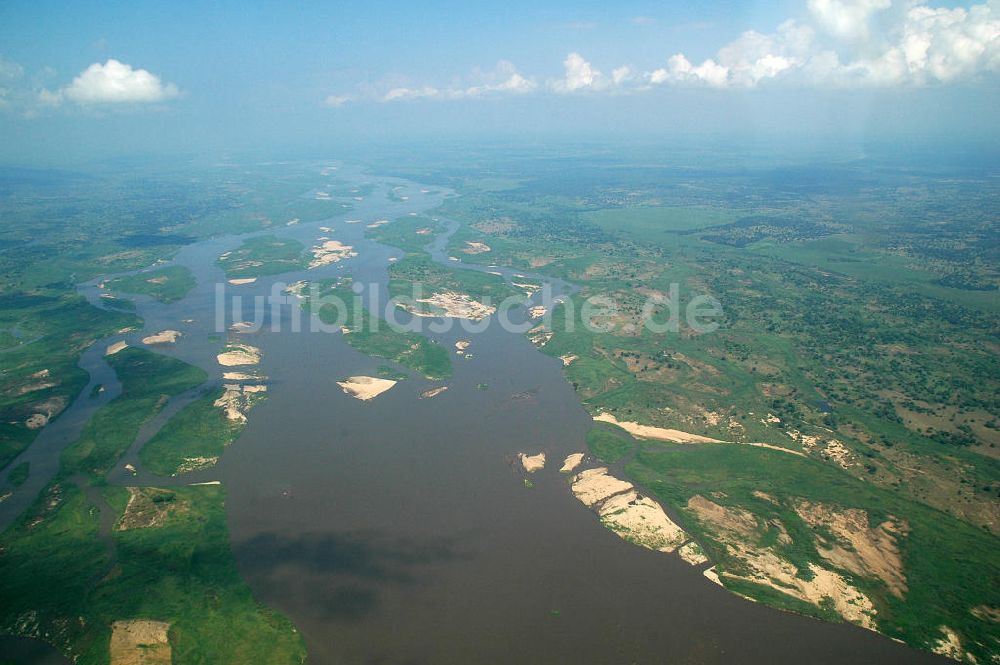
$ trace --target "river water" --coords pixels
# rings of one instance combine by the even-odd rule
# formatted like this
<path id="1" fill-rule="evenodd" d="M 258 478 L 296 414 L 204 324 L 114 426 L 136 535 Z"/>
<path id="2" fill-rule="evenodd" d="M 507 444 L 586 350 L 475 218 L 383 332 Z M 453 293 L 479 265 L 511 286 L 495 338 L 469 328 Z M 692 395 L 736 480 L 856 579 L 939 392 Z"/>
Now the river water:
<path id="1" fill-rule="evenodd" d="M 213 377 L 206 386 L 174 399 L 142 435 L 109 478 L 114 483 L 170 484 L 220 480 L 226 488 L 231 541 L 238 565 L 259 601 L 288 615 L 306 638 L 311 663 L 905 663 L 942 661 L 857 627 L 824 623 L 750 603 L 716 586 L 676 556 L 648 551 L 622 541 L 574 498 L 558 468 L 565 454 L 582 451 L 590 420 L 561 371 L 561 361 L 540 354 L 524 336 L 493 325 L 474 335 L 459 329 L 428 335 L 450 350 L 457 339 L 472 339 L 469 360 L 454 354 L 455 376 L 443 383 L 412 377 L 368 403 L 346 396 L 334 382 L 353 375 L 373 375 L 385 361 L 364 356 L 347 345 L 341 335 L 291 331 L 294 306 L 282 307 L 275 326 L 241 337 L 263 350 L 262 373 L 269 377 L 269 398 L 250 411 L 248 427 L 215 468 L 176 479 L 159 479 L 142 472 L 136 452 L 168 415 L 222 380 L 216 361 L 216 285 L 225 280 L 213 261 L 247 236 L 230 236 L 186 246 L 175 259 L 195 272 L 199 286 L 183 300 L 168 306 L 141 298 L 137 306 L 146 329 L 123 336 L 129 341 L 170 327 L 186 333 L 177 344 L 155 349 L 205 368 Z M 341 166 L 337 178 L 377 184 L 372 194 L 329 220 L 267 231 L 312 245 L 325 235 L 356 247 L 359 257 L 316 270 L 262 279 L 250 286 L 226 288 L 245 299 L 272 294 L 272 284 L 350 274 L 363 284 L 378 283 L 383 304 L 389 261 L 403 252 L 363 239 L 366 223 L 434 209 L 450 193 L 397 179 L 380 178 Z M 0 526 L 14 519 L 55 472 L 59 450 L 73 440 L 93 410 L 116 395 L 120 386 L 102 357 L 104 347 L 118 337 L 100 341 L 80 363 L 106 391 L 93 399 L 89 389 L 16 462 L 31 460 L 31 479 L 0 507 Z M 514 460 L 516 453 L 546 451 L 550 463 L 525 486 Z M 16 645 L 23 662 L 48 662 L 21 641 Z M 420 399 L 424 389 L 447 384 L 450 390 L 430 399 Z M 444 238 L 436 239 L 434 258 L 455 267 L 443 253 Z M 80 291 L 100 304 L 97 285 L 87 284 Z M 140 468 L 138 479 L 124 471 L 125 462 Z M 407 201 L 389 200 L 393 186 Z M 569 285 L 554 283 L 557 294 Z"/>

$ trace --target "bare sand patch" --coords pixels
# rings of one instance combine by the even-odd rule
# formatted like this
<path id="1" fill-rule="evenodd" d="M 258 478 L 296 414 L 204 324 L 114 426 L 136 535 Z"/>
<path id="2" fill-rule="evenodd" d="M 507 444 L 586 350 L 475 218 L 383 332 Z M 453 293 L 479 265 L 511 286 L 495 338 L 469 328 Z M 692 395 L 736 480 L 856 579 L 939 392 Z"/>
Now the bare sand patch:
<path id="1" fill-rule="evenodd" d="M 581 472 L 573 479 L 572 492 L 579 500 L 589 507 L 593 507 L 613 495 L 633 489 L 632 484 L 609 475 L 607 467 L 599 467 L 594 469 L 589 469 Z"/>
<path id="2" fill-rule="evenodd" d="M 687 539 L 686 533 L 667 516 L 660 505 L 648 497 L 640 496 L 634 489 L 624 493 L 613 495 L 604 501 L 598 511 L 603 524 L 615 532 L 624 539 L 637 545 L 660 552 L 672 552 Z"/>
<path id="3" fill-rule="evenodd" d="M 234 332 L 239 333 L 244 333 L 260 329 L 258 325 L 252 322 L 246 321 L 240 321 L 232 324 L 229 329 Z M 290 293 L 291 286 L 285 291 Z"/>
<path id="4" fill-rule="evenodd" d="M 802 452 L 779 446 L 772 444 L 760 442 L 746 442 L 739 445 L 745 445 L 773 450 L 784 453 L 795 455 L 801 457 L 807 457 Z"/>
<path id="5" fill-rule="evenodd" d="M 122 531 L 138 528 L 153 528 L 162 526 L 173 515 L 186 513 L 189 509 L 187 502 L 177 498 L 174 492 L 169 490 L 149 487 L 127 487 L 129 498 L 124 511 L 114 530 Z"/>
<path id="6" fill-rule="evenodd" d="M 954 660 L 962 662 L 966 660 L 966 653 L 959 636 L 955 630 L 943 625 L 938 628 L 942 636 L 934 642 L 931 650 L 935 653 Z"/>
<path id="7" fill-rule="evenodd" d="M 464 339 L 460 340 L 457 340 L 454 345 L 457 351 L 461 352 L 465 352 L 471 345 L 471 340 Z"/>
<path id="8" fill-rule="evenodd" d="M 223 394 L 212 404 L 222 410 L 227 420 L 236 423 L 243 423 L 247 421 L 246 413 L 263 397 L 267 389 L 267 385 L 253 385 L 225 384 Z"/>
<path id="9" fill-rule="evenodd" d="M 115 354 L 119 352 L 128 347 L 128 343 L 124 341 L 120 341 L 112 344 L 107 347 L 105 354 L 105 356 L 110 356 Z"/>
<path id="10" fill-rule="evenodd" d="M 420 396 L 422 399 L 427 398 L 432 398 L 448 390 L 448 386 L 441 386 L 435 388 L 429 389 L 422 392 Z"/>
<path id="11" fill-rule="evenodd" d="M 28 417 L 24 423 L 27 428 L 32 430 L 41 428 L 48 424 L 50 418 L 47 414 L 39 413 L 35 413 Z"/>
<path id="12" fill-rule="evenodd" d="M 264 377 L 259 377 L 255 374 L 240 372 L 223 372 L 223 380 L 242 381 L 248 381 L 259 380 Z"/>
<path id="13" fill-rule="evenodd" d="M 181 337 L 183 333 L 175 330 L 170 330 L 168 329 L 143 338 L 142 343 L 146 345 L 167 344 L 175 343 L 177 339 Z"/>
<path id="14" fill-rule="evenodd" d="M 375 229 L 390 223 L 390 221 L 386 219 L 381 219 L 367 225 L 367 229 Z"/>
<path id="15" fill-rule="evenodd" d="M 465 241 L 465 248 L 460 251 L 472 255 L 490 252 L 491 248 L 485 243 L 472 241 Z"/>
<path id="16" fill-rule="evenodd" d="M 691 541 L 678 548 L 677 552 L 681 559 L 691 565 L 700 565 L 709 561 L 707 557 L 698 543 Z"/>
<path id="17" fill-rule="evenodd" d="M 197 456 L 193 457 L 184 458 L 180 465 L 178 466 L 177 471 L 174 475 L 183 474 L 206 469 L 215 466 L 219 460 L 219 456 L 206 457 Z"/>
<path id="18" fill-rule="evenodd" d="M 249 278 L 237 278 L 229 279 L 228 282 L 230 285 L 237 286 L 253 284 L 257 281 L 257 277 L 251 277 Z"/>
<path id="19" fill-rule="evenodd" d="M 645 425 L 630 421 L 620 421 L 612 414 L 603 412 L 592 418 L 596 421 L 609 423 L 622 428 L 636 438 L 645 439 L 659 440 L 677 443 L 723 443 L 720 440 L 676 430 Z"/>
<path id="20" fill-rule="evenodd" d="M 491 315 L 496 311 L 495 307 L 483 304 L 473 299 L 467 294 L 449 291 L 434 294 L 427 298 L 417 299 L 416 302 L 431 305 L 429 310 L 419 309 L 415 306 L 397 302 L 397 305 L 414 316 L 423 317 L 440 317 L 466 319 L 478 321 Z"/>
<path id="21" fill-rule="evenodd" d="M 800 501 L 795 507 L 797 514 L 817 532 L 819 554 L 836 566 L 861 576 L 875 576 L 883 580 L 891 592 L 901 599 L 906 592 L 907 584 L 897 540 L 909 532 L 906 524 L 892 518 L 873 528 L 869 526 L 869 516 L 865 510 L 855 508 L 841 509 L 825 504 Z M 823 535 L 824 530 L 833 535 L 834 540 L 830 540 Z"/>
<path id="22" fill-rule="evenodd" d="M 579 358 L 576 354 L 568 353 L 560 356 L 560 360 L 562 361 L 564 366 L 569 366 L 573 362 Z"/>
<path id="23" fill-rule="evenodd" d="M 740 563 L 740 572 L 720 571 L 719 577 L 743 580 L 767 586 L 777 591 L 820 607 L 829 605 L 846 620 L 872 630 L 876 629 L 874 618 L 876 611 L 870 598 L 853 586 L 837 572 L 809 563 L 810 580 L 801 579 L 797 567 L 771 547 L 761 545 L 757 530 L 757 520 L 751 513 L 738 508 L 721 506 L 697 494 L 688 501 L 687 507 L 706 528 L 712 531 L 727 550 L 729 557 Z"/>
<path id="24" fill-rule="evenodd" d="M 149 620 L 133 619 L 112 622 L 112 633 L 109 646 L 110 654 L 110 665 L 170 665 L 173 660 L 168 635 L 170 624 L 166 622 Z"/>
<path id="25" fill-rule="evenodd" d="M 518 458 L 526 472 L 533 473 L 544 468 L 546 460 L 546 456 L 544 452 L 540 452 L 535 455 L 529 455 L 525 453 L 519 453 Z"/>
<path id="26" fill-rule="evenodd" d="M 227 366 L 235 366 L 254 365 L 259 364 L 261 357 L 260 349 L 246 344 L 231 344 L 226 347 L 223 353 L 218 354 L 217 360 L 220 365 Z"/>
<path id="27" fill-rule="evenodd" d="M 308 266 L 311 269 L 335 263 L 358 255 L 352 246 L 346 245 L 336 240 L 327 240 L 320 245 L 313 247 L 310 251 L 313 257 Z"/>
<path id="28" fill-rule="evenodd" d="M 573 453 L 566 457 L 562 466 L 560 469 L 560 473 L 571 473 L 581 464 L 584 457 L 584 453 Z"/>
<path id="29" fill-rule="evenodd" d="M 538 319 L 544 316 L 547 312 L 547 307 L 543 305 L 537 305 L 529 308 L 529 315 L 531 319 Z"/>
<path id="30" fill-rule="evenodd" d="M 717 573 L 714 566 L 713 566 L 703 571 L 703 576 L 715 584 L 723 586 L 722 582 Z"/>
<path id="31" fill-rule="evenodd" d="M 370 400 L 387 391 L 393 387 L 397 382 L 393 380 L 375 377 L 365 376 L 353 376 L 336 383 L 343 389 L 344 393 L 363 401 Z"/>

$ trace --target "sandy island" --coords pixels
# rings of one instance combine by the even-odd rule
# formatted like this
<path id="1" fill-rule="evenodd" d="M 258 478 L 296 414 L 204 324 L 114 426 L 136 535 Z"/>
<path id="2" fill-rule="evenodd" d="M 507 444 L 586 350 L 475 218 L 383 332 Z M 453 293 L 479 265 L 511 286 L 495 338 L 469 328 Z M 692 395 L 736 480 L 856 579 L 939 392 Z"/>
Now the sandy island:
<path id="1" fill-rule="evenodd" d="M 316 268 L 338 262 L 342 260 L 354 257 L 358 255 L 354 250 L 352 246 L 342 244 L 341 242 L 334 240 L 327 240 L 320 245 L 313 247 L 310 251 L 314 257 L 309 264 L 310 269 Z"/>
<path id="2" fill-rule="evenodd" d="M 106 356 L 110 356 L 115 354 L 128 347 L 127 342 L 123 341 L 119 341 L 108 346 L 105 353 Z"/>
<path id="3" fill-rule="evenodd" d="M 466 239 L 465 243 L 465 247 L 462 251 L 468 254 L 484 254 L 487 252 L 491 251 L 490 246 L 483 242 L 474 242 Z"/>
<path id="4" fill-rule="evenodd" d="M 255 365 L 259 363 L 261 358 L 261 353 L 258 348 L 245 344 L 229 344 L 223 353 L 218 354 L 217 360 L 220 365 L 230 366 Z"/>
<path id="5" fill-rule="evenodd" d="M 564 461 L 563 465 L 560 469 L 560 473 L 570 473 L 576 469 L 581 464 L 584 457 L 584 453 L 574 453 L 567 456 Z"/>
<path id="6" fill-rule="evenodd" d="M 518 457 L 525 471 L 531 473 L 543 469 L 546 461 L 546 456 L 544 452 L 541 452 L 535 455 L 530 456 L 525 453 L 519 453 Z"/>
<path id="7" fill-rule="evenodd" d="M 146 345 L 165 344 L 171 344 L 176 342 L 178 338 L 182 336 L 183 333 L 175 330 L 165 330 L 146 337 L 142 339 L 142 343 Z"/>
<path id="8" fill-rule="evenodd" d="M 363 401 L 370 400 L 387 391 L 393 387 L 398 382 L 393 380 L 367 376 L 353 376 L 341 381 L 336 382 L 342 388 L 345 393 Z"/>
<path id="9" fill-rule="evenodd" d="M 495 307 L 486 305 L 475 300 L 466 294 L 450 291 L 443 292 L 434 294 L 427 298 L 419 299 L 415 302 L 431 305 L 431 312 L 403 303 L 395 303 L 401 308 L 415 316 L 422 317 L 438 317 L 457 318 L 478 321 L 491 315 L 496 311 Z"/>
<path id="10" fill-rule="evenodd" d="M 420 398 L 432 398 L 448 390 L 448 386 L 441 386 L 436 388 L 428 389 L 421 393 Z"/>
<path id="11" fill-rule="evenodd" d="M 257 277 L 252 277 L 248 278 L 237 278 L 229 279 L 228 282 L 231 285 L 237 286 L 246 285 L 252 284 L 257 281 Z"/>

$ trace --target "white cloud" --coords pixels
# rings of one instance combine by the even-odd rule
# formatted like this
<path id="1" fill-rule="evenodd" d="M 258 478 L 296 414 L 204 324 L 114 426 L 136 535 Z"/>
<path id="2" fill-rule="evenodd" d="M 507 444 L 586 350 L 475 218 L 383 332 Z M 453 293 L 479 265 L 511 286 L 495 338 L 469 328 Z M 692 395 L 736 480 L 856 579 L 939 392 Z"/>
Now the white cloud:
<path id="1" fill-rule="evenodd" d="M 715 56 L 695 65 L 682 53 L 672 56 L 665 67 L 650 72 L 646 77 L 651 84 L 690 84 L 717 87 L 753 87 L 766 81 L 781 79 L 800 85 L 825 86 L 891 86 L 947 83 L 984 74 L 1000 72 L 1000 20 L 995 3 L 950 9 L 915 5 L 899 13 L 889 13 L 890 0 L 810 0 L 809 5 L 816 27 L 789 19 L 770 34 L 749 31 L 719 50 Z M 874 18 L 881 18 L 884 30 L 878 37 L 872 35 L 871 25 Z"/>
<path id="2" fill-rule="evenodd" d="M 497 64 L 492 72 L 476 72 L 479 82 L 466 88 L 451 91 L 453 97 L 477 97 L 490 94 L 503 93 L 523 94 L 535 90 L 537 85 L 534 81 L 525 77 L 519 73 L 513 63 L 502 59 Z"/>
<path id="3" fill-rule="evenodd" d="M 633 77 L 633 73 L 630 67 L 626 66 L 622 66 L 612 70 L 612 83 L 617 86 L 622 85 L 630 81 Z"/>
<path id="4" fill-rule="evenodd" d="M 179 90 L 175 85 L 162 83 L 159 77 L 144 69 L 134 69 L 129 65 L 114 59 L 108 59 L 104 64 L 94 63 L 82 72 L 68 85 L 53 93 L 43 90 L 40 99 L 51 104 L 66 99 L 82 105 L 101 104 L 126 104 L 147 103 L 164 101 L 179 96 Z"/>
<path id="5" fill-rule="evenodd" d="M 333 108 L 338 108 L 354 100 L 351 95 L 336 95 L 332 94 L 327 96 L 324 101 L 324 105 Z"/>
<path id="6" fill-rule="evenodd" d="M 584 89 L 600 87 L 603 82 L 600 71 L 596 69 L 578 53 L 572 51 L 563 62 L 565 73 L 564 78 L 551 82 L 552 89 L 558 92 L 566 93 Z"/>
<path id="7" fill-rule="evenodd" d="M 870 20 L 873 15 L 889 8 L 893 0 L 808 0 L 808 9 L 820 28 L 839 39 L 850 40 L 868 38 L 870 29 Z"/>
<path id="8" fill-rule="evenodd" d="M 382 101 L 388 102 L 393 101 L 398 101 L 437 97 L 441 94 L 437 88 L 426 86 L 420 88 L 398 87 L 390 89 L 382 98 Z"/>

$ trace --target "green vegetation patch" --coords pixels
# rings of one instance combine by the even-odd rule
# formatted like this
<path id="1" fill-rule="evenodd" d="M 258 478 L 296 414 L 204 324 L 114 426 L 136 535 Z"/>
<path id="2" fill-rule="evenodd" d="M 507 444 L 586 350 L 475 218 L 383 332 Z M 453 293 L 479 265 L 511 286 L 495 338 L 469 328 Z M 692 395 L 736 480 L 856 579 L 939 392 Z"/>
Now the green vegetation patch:
<path id="1" fill-rule="evenodd" d="M 385 321 L 374 316 L 361 304 L 360 297 L 353 292 L 350 280 L 334 280 L 319 281 L 316 285 L 318 298 L 335 298 L 334 303 L 318 304 L 312 301 L 309 286 L 304 286 L 297 292 L 303 297 L 302 306 L 307 310 L 315 310 L 320 319 L 328 325 L 339 325 L 347 329 L 344 338 L 350 346 L 369 356 L 384 358 L 415 371 L 430 379 L 442 379 L 451 376 L 453 369 L 448 351 L 420 334 L 394 329 Z"/>
<path id="2" fill-rule="evenodd" d="M 630 454 L 636 447 L 636 441 L 626 432 L 618 427 L 610 426 L 595 426 L 586 434 L 586 441 L 589 451 L 602 462 L 612 464 L 620 461 Z"/>
<path id="3" fill-rule="evenodd" d="M 698 230 L 732 223 L 739 214 L 731 209 L 711 207 L 623 207 L 599 210 L 582 214 L 583 219 L 611 233 L 639 241 L 666 241 L 671 233 Z"/>
<path id="4" fill-rule="evenodd" d="M 281 238 L 271 235 L 246 238 L 241 246 L 220 256 L 217 262 L 229 278 L 247 278 L 301 270 L 307 268 L 307 258 L 304 253 L 305 247 L 301 242 L 290 238 Z"/>
<path id="5" fill-rule="evenodd" d="M 148 488 L 104 488 L 104 500 L 67 482 L 51 485 L 22 522 L 0 536 L 0 577 L 4 590 L 4 602 L 0 607 L 0 629 L 17 634 L 37 631 L 76 663 L 103 665 L 108 663 L 112 622 L 142 618 L 170 623 L 169 638 L 174 663 L 302 663 L 306 657 L 301 637 L 287 620 L 257 603 L 237 571 L 230 548 L 221 486 L 182 487 L 167 491 Z M 100 510 L 113 510 L 116 516 L 111 534 L 100 534 Z"/>
<path id="6" fill-rule="evenodd" d="M 412 298 L 419 290 L 424 297 L 445 291 L 463 293 L 480 302 L 489 302 L 496 305 L 508 297 L 523 295 L 504 281 L 501 276 L 470 270 L 451 269 L 437 263 L 427 254 L 411 254 L 391 266 L 389 272 L 390 277 L 389 290 L 390 297 Z"/>
<path id="7" fill-rule="evenodd" d="M 223 394 L 222 388 L 210 392 L 187 405 L 172 417 L 140 450 L 140 459 L 144 469 L 161 476 L 170 476 L 212 465 L 222 454 L 226 446 L 237 439 L 246 423 L 227 419 L 224 412 L 214 404 Z"/>
<path id="8" fill-rule="evenodd" d="M 399 248 L 410 253 L 420 252 L 433 240 L 435 235 L 441 232 L 444 228 L 444 224 L 423 216 L 407 216 L 398 219 L 387 225 L 379 226 L 373 229 L 367 229 L 366 236 L 380 243 Z"/>
<path id="9" fill-rule="evenodd" d="M 45 291 L 34 294 L 0 296 L 0 327 L 16 333 L 13 337 L 17 343 L 0 354 L 0 370 L 4 379 L 4 386 L 0 391 L 0 468 L 4 467 L 33 442 L 40 429 L 41 416 L 50 421 L 61 413 L 85 387 L 89 379 L 88 374 L 77 365 L 81 352 L 99 339 L 123 328 L 140 324 L 133 314 L 98 309 L 78 295 L 56 295 Z"/>
<path id="10" fill-rule="evenodd" d="M 129 347 L 109 357 L 108 361 L 122 381 L 122 394 L 100 409 L 85 426 L 79 440 L 64 450 L 62 456 L 63 469 L 67 471 L 80 471 L 99 477 L 108 472 L 135 439 L 141 426 L 161 410 L 170 397 L 195 387 L 206 380 L 207 375 L 203 370 L 178 360 L 133 347 Z"/>
<path id="11" fill-rule="evenodd" d="M 186 266 L 170 266 L 156 270 L 133 275 L 116 278 L 105 282 L 105 287 L 112 292 L 133 294 L 148 295 L 166 304 L 178 301 L 187 295 L 196 285 L 196 278 Z"/>

